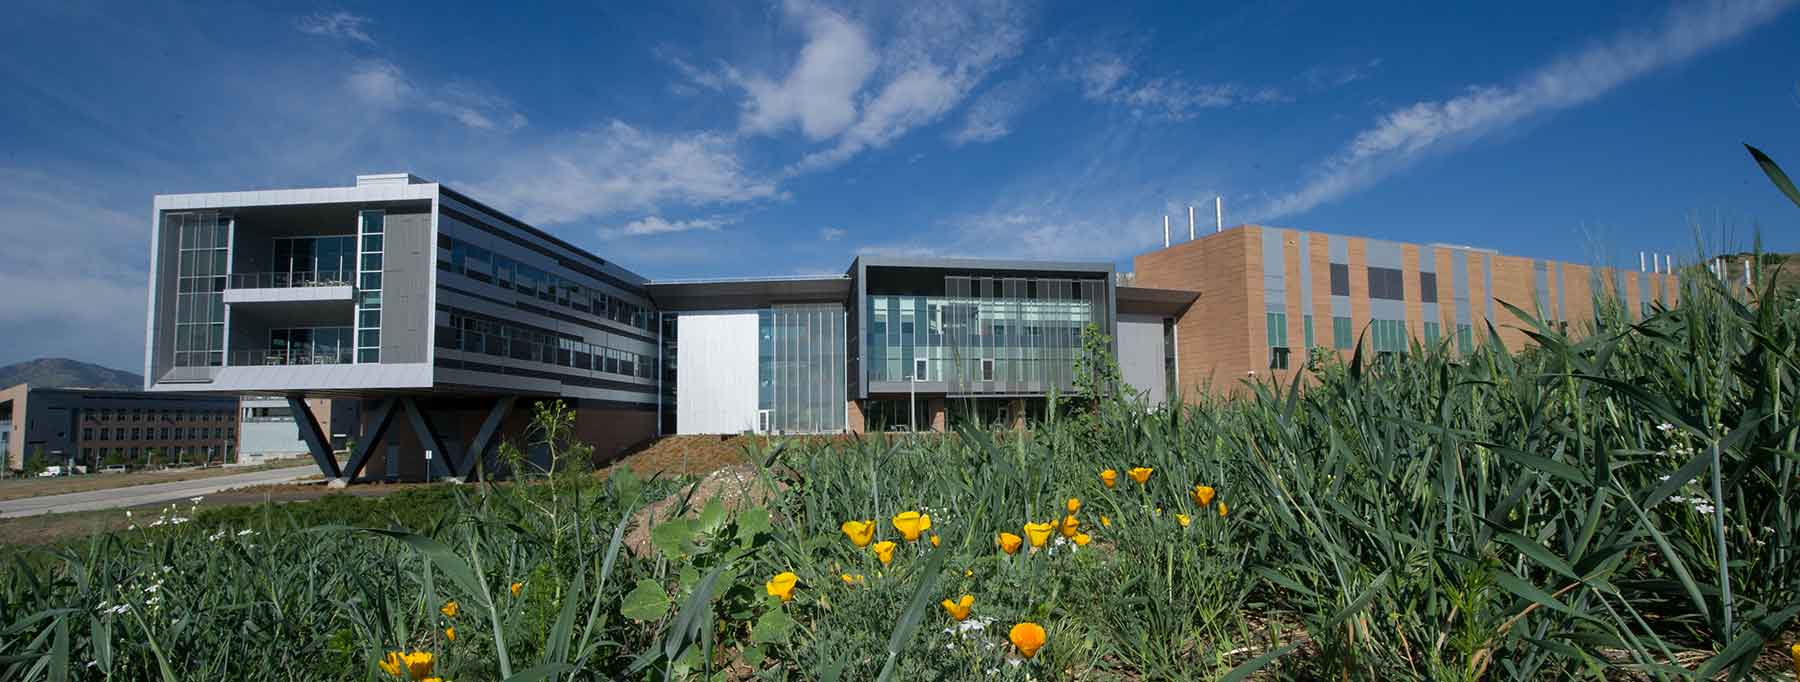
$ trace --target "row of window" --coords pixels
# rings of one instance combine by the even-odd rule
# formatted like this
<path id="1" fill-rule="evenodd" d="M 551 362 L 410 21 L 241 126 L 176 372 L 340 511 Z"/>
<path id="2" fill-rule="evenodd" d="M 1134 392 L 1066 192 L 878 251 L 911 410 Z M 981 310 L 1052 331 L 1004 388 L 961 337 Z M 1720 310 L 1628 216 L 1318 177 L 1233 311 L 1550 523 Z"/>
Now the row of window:
<path id="1" fill-rule="evenodd" d="M 552 304 L 601 317 L 652 333 L 656 331 L 653 311 L 605 292 L 595 287 L 563 278 L 476 245 L 439 234 L 439 268 L 447 271 L 462 274 L 472 279 L 515 291 Z"/>
<path id="2" fill-rule="evenodd" d="M 230 430 L 224 427 L 181 427 L 133 427 L 101 428 L 83 427 L 82 432 L 82 441 L 139 440 L 191 440 L 227 438 Z"/>
<path id="3" fill-rule="evenodd" d="M 534 329 L 483 316 L 452 311 L 449 315 L 449 327 L 438 327 L 437 346 L 444 348 L 640 378 L 654 378 L 655 356 L 563 338 Z"/>
<path id="4" fill-rule="evenodd" d="M 81 457 L 86 462 L 98 462 L 103 465 L 116 460 L 136 461 L 141 455 L 171 457 L 178 461 L 182 461 L 192 458 L 218 459 L 232 451 L 232 446 L 178 446 L 163 448 L 115 447 L 81 448 Z"/>
<path id="5" fill-rule="evenodd" d="M 1368 294 L 1371 299 L 1390 300 L 1404 300 L 1404 273 L 1401 269 L 1371 266 L 1367 268 Z M 1340 263 L 1329 264 L 1331 296 L 1349 296 L 1349 265 Z M 1434 303 L 1438 301 L 1437 276 L 1435 272 L 1419 272 L 1419 287 L 1421 294 L 1421 302 Z"/>
<path id="6" fill-rule="evenodd" d="M 229 410 L 152 409 L 121 409 L 104 408 L 84 410 L 84 416 L 91 420 L 108 421 L 227 421 Z"/>

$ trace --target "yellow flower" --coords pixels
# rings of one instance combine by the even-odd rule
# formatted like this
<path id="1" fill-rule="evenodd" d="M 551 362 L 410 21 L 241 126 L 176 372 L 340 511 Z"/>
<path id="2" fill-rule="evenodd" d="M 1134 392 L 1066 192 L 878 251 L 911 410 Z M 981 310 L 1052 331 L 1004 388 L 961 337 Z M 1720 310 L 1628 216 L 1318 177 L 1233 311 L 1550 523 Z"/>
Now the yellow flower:
<path id="1" fill-rule="evenodd" d="M 915 511 L 907 511 L 894 516 L 891 521 L 896 530 L 909 542 L 918 540 L 922 533 L 931 528 L 931 521 L 929 516 Z"/>
<path id="2" fill-rule="evenodd" d="M 1209 506 L 1215 495 L 1215 491 L 1212 487 L 1203 485 L 1196 485 L 1193 489 L 1190 494 L 1192 498 L 1198 506 L 1203 508 Z"/>
<path id="3" fill-rule="evenodd" d="M 1084 533 L 1079 533 L 1072 538 L 1072 539 L 1075 544 L 1079 546 L 1086 546 L 1091 540 L 1090 534 Z"/>
<path id="4" fill-rule="evenodd" d="M 1178 524 L 1183 527 L 1186 527 L 1190 524 L 1191 520 L 1189 516 L 1185 514 L 1178 514 L 1175 515 Z"/>
<path id="5" fill-rule="evenodd" d="M 509 587 L 511 595 L 516 598 L 520 595 L 525 584 L 521 582 L 514 582 Z"/>
<path id="6" fill-rule="evenodd" d="M 866 578 L 862 575 L 845 573 L 840 576 L 840 578 L 845 584 L 853 586 L 864 582 Z"/>
<path id="7" fill-rule="evenodd" d="M 1066 509 L 1069 514 L 1074 514 L 1078 512 L 1081 507 L 1081 500 L 1078 498 L 1069 498 L 1066 504 Z"/>
<path id="8" fill-rule="evenodd" d="M 446 638 L 450 641 L 455 641 L 456 637 L 455 627 L 447 627 L 445 630 L 445 634 Z"/>
<path id="9" fill-rule="evenodd" d="M 876 526 L 872 519 L 867 521 L 846 521 L 841 526 L 842 531 L 858 548 L 868 546 L 872 540 Z"/>
<path id="10" fill-rule="evenodd" d="M 1059 529 L 1060 533 L 1066 538 L 1072 538 L 1078 531 L 1079 521 L 1072 515 L 1067 515 L 1062 519 Z"/>
<path id="11" fill-rule="evenodd" d="M 1793 661 L 1797 680 L 1800 680 L 1800 643 L 1795 643 L 1790 650 L 1790 654 Z"/>
<path id="12" fill-rule="evenodd" d="M 423 679 L 421 682 L 443 682 L 442 678 L 434 676 Z"/>
<path id="13" fill-rule="evenodd" d="M 1110 527 L 1111 525 L 1110 519 L 1106 516 L 1102 515 L 1100 518 L 1100 522 L 1103 527 Z"/>
<path id="14" fill-rule="evenodd" d="M 1112 488 L 1115 484 L 1118 475 L 1116 471 L 1110 468 L 1101 471 L 1099 476 L 1104 485 L 1108 488 Z"/>
<path id="15" fill-rule="evenodd" d="M 941 545 L 941 541 L 938 535 L 932 534 L 930 537 L 930 542 L 933 547 L 937 547 Z"/>
<path id="16" fill-rule="evenodd" d="M 460 609 L 459 605 L 456 601 L 452 600 L 446 603 L 440 608 L 440 612 L 447 618 L 455 618 Z"/>
<path id="17" fill-rule="evenodd" d="M 889 541 L 884 541 L 874 544 L 873 548 L 878 558 L 884 566 L 891 563 L 896 545 L 896 543 Z"/>
<path id="18" fill-rule="evenodd" d="M 1146 484 L 1153 472 L 1153 468 L 1143 467 L 1134 467 L 1127 472 L 1132 480 L 1140 484 Z"/>
<path id="19" fill-rule="evenodd" d="M 1229 509 L 1225 501 L 1219 500 L 1217 507 L 1219 516 L 1224 517 L 1228 515 Z"/>
<path id="20" fill-rule="evenodd" d="M 1047 634 L 1043 627 L 1031 622 L 1022 622 L 1012 627 L 1009 633 L 1009 639 L 1019 651 L 1024 658 L 1033 658 L 1037 652 L 1047 641 Z"/>
<path id="21" fill-rule="evenodd" d="M 959 600 L 954 602 L 948 599 L 942 600 L 941 604 L 945 611 L 954 619 L 958 621 L 966 620 L 971 611 L 974 600 L 973 595 L 963 594 Z"/>
<path id="22" fill-rule="evenodd" d="M 434 664 L 434 657 L 431 652 L 415 651 L 405 655 L 402 659 L 405 669 L 412 680 L 424 680 L 431 677 Z"/>
<path id="23" fill-rule="evenodd" d="M 782 602 L 790 601 L 793 597 L 793 593 L 797 583 L 797 576 L 791 572 L 785 571 L 776 575 L 766 583 L 765 588 L 769 595 L 779 597 Z"/>
<path id="24" fill-rule="evenodd" d="M 402 674 L 404 662 L 401 653 L 397 651 L 391 651 L 386 654 L 385 658 L 378 662 L 380 669 L 392 676 L 398 676 Z"/>
<path id="25" fill-rule="evenodd" d="M 1036 548 L 1042 548 L 1047 541 L 1054 527 L 1049 523 L 1025 523 L 1023 529 L 1032 546 Z"/>
<path id="26" fill-rule="evenodd" d="M 998 533 L 997 542 L 998 546 L 1007 554 L 1015 554 L 1020 548 L 1023 541 L 1021 537 L 1017 535 L 1005 532 Z"/>

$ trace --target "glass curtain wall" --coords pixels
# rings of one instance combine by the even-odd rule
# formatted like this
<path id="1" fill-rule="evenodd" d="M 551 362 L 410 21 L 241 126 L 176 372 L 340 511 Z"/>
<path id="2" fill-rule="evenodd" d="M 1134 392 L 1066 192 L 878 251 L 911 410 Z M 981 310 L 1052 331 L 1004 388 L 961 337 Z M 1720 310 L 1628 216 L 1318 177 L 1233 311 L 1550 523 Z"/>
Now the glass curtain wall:
<path id="1" fill-rule="evenodd" d="M 385 212 L 378 210 L 368 210 L 359 213 L 359 264 L 356 357 L 357 363 L 378 363 L 380 359 L 380 347 L 382 296 L 383 247 Z"/>
<path id="2" fill-rule="evenodd" d="M 222 296 L 226 286 L 230 230 L 228 221 L 222 225 L 216 212 L 167 214 L 164 221 L 178 240 L 177 290 L 174 365 L 178 367 L 219 367 L 224 365 L 225 309 Z"/>
<path id="3" fill-rule="evenodd" d="M 324 237 L 282 237 L 273 239 L 272 256 L 277 280 L 297 284 L 317 282 L 350 284 L 357 256 L 355 236 L 344 235 Z"/>
<path id="4" fill-rule="evenodd" d="M 905 382 L 916 376 L 921 381 L 946 382 L 949 394 L 1010 393 L 1035 393 L 1073 390 L 1073 365 L 1082 350 L 1082 331 L 1088 324 L 1110 320 L 1105 281 L 1040 278 L 1006 278 L 946 276 L 943 296 L 870 295 L 867 300 L 869 381 L 874 382 Z"/>
<path id="5" fill-rule="evenodd" d="M 807 433 L 842 431 L 846 426 L 847 397 L 845 312 L 840 305 L 778 305 L 759 314 L 759 409 L 769 413 L 767 430 L 776 432 Z"/>

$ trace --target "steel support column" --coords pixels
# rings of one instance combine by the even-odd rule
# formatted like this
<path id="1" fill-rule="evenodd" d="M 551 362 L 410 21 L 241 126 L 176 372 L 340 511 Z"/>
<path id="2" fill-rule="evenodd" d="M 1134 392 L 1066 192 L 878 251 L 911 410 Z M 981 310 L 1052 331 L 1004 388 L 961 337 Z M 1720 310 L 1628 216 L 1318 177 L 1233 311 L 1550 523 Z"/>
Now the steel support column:
<path id="1" fill-rule="evenodd" d="M 413 429 L 423 449 L 431 456 L 442 457 L 447 472 L 453 477 L 460 478 L 459 473 L 460 469 L 453 455 L 442 447 L 442 442 L 418 405 L 416 400 L 410 397 L 404 397 L 401 401 Z M 426 478 L 430 479 L 430 463 L 428 458 L 426 462 Z"/>
<path id="2" fill-rule="evenodd" d="M 376 408 L 372 422 L 364 422 L 369 425 L 356 444 L 349 464 L 341 476 L 346 482 L 355 479 L 360 474 L 383 437 L 392 420 L 395 400 L 388 399 L 380 402 Z"/>
<path id="3" fill-rule="evenodd" d="M 324 477 L 331 481 L 342 478 L 340 469 L 330 446 L 330 442 L 301 394 L 289 394 L 286 398 L 302 439 L 305 441 L 312 456 Z"/>
<path id="4" fill-rule="evenodd" d="M 483 466 L 482 474 L 485 479 L 494 476 L 495 464 L 492 455 L 497 440 L 496 436 L 505 418 L 510 412 L 517 398 L 509 395 L 499 398 L 491 409 L 476 436 L 464 454 L 464 459 L 456 475 L 466 480 L 471 476 L 478 462 Z"/>

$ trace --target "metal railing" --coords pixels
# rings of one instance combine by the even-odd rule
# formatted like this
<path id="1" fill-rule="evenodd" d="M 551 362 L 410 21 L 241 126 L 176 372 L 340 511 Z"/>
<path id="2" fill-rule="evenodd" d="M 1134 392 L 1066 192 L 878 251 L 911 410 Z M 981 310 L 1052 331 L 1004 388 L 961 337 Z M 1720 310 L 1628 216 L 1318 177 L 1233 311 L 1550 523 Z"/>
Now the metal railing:
<path id="1" fill-rule="evenodd" d="M 313 287 L 322 286 L 352 286 L 355 276 L 355 271 L 350 269 L 336 270 L 281 272 L 232 273 L 230 280 L 230 289 Z"/>
<path id="2" fill-rule="evenodd" d="M 329 365 L 353 364 L 354 360 L 354 350 L 348 346 L 334 349 L 259 349 L 236 350 L 232 352 L 229 364 L 233 366 Z"/>

